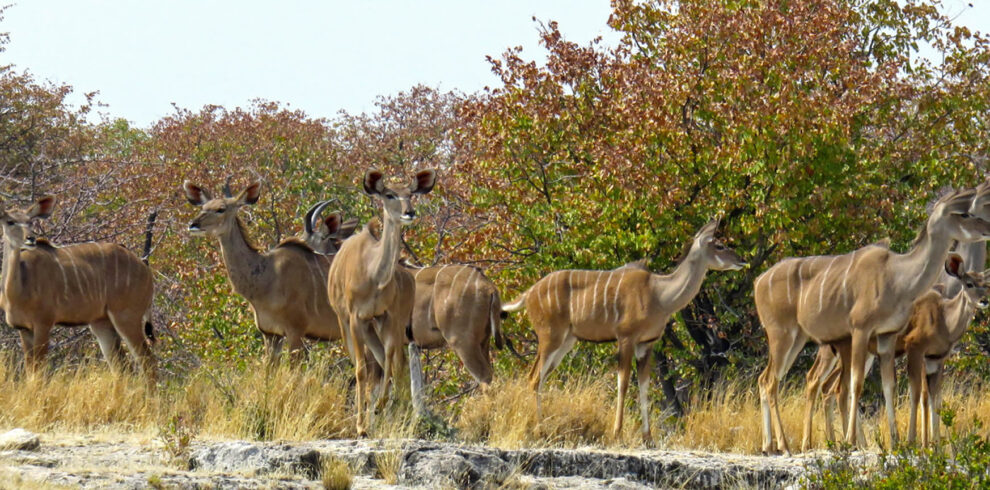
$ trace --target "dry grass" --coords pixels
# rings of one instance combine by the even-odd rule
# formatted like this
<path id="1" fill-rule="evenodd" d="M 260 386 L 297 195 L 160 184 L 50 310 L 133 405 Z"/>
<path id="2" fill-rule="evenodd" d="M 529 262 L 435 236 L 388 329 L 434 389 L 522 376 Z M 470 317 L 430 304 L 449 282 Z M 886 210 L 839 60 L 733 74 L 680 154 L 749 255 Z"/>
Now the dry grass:
<path id="1" fill-rule="evenodd" d="M 38 432 L 136 434 L 148 439 L 175 436 L 177 449 L 183 446 L 181 435 L 186 432 L 197 439 L 222 438 L 273 440 L 303 440 L 353 437 L 353 421 L 349 398 L 349 373 L 322 363 L 302 370 L 282 366 L 270 368 L 260 362 L 243 372 L 214 372 L 204 368 L 185 380 L 174 380 L 152 391 L 135 375 L 111 373 L 102 363 L 59 369 L 45 376 L 26 377 L 18 371 L 14 356 L 0 356 L 0 428 L 21 427 Z M 448 413 L 461 441 L 506 448 L 591 446 L 619 448 L 641 448 L 635 386 L 630 386 L 624 430 L 617 439 L 611 436 L 615 390 L 612 375 L 588 374 L 549 382 L 542 394 L 542 414 L 537 413 L 535 396 L 522 378 L 499 380 L 485 393 L 477 392 L 463 400 L 458 410 Z M 734 381 L 716 387 L 710 397 L 698 397 L 687 404 L 688 415 L 676 421 L 662 422 L 656 402 L 651 420 L 657 447 L 756 454 L 761 444 L 761 426 L 755 381 Z M 990 436 L 990 387 L 980 383 L 956 381 L 950 376 L 944 391 L 944 406 L 955 413 L 955 429 L 962 432 L 973 430 L 985 437 Z M 416 427 L 408 404 L 396 403 L 375 418 L 374 437 L 390 440 L 380 463 L 383 475 L 390 470 L 389 451 L 400 449 L 398 440 L 414 437 Z M 799 449 L 804 412 L 804 400 L 800 385 L 782 391 L 782 417 L 792 449 Z M 873 413 L 863 419 L 870 447 L 886 446 L 883 416 Z M 906 394 L 902 393 L 898 403 L 898 421 L 902 434 L 906 434 L 908 411 Z M 815 447 L 825 448 L 821 410 L 813 425 Z"/>
<path id="2" fill-rule="evenodd" d="M 610 436 L 613 421 L 615 392 L 611 384 L 603 376 L 578 378 L 567 383 L 547 382 L 541 394 L 542 415 L 537 413 L 536 397 L 523 378 L 497 382 L 487 392 L 474 395 L 464 402 L 460 415 L 454 423 L 461 437 L 469 442 L 484 442 L 495 447 L 510 448 L 544 446 L 559 447 L 627 445 L 639 445 L 638 439 L 633 434 L 633 428 L 638 429 L 637 419 L 627 410 L 624 431 L 616 441 Z"/>
<path id="3" fill-rule="evenodd" d="M 353 483 L 354 471 L 347 462 L 335 457 L 327 456 L 322 459 L 320 471 L 321 481 L 324 488 L 328 490 L 345 490 L 351 488 Z"/>
<path id="4" fill-rule="evenodd" d="M 194 433 L 207 436 L 259 439 L 299 440 L 350 436 L 353 425 L 347 405 L 347 377 L 323 364 L 304 370 L 289 369 L 284 365 L 270 369 L 260 363 L 242 373 L 226 373 L 221 377 L 202 370 L 188 379 L 171 383 L 156 390 L 149 389 L 142 378 L 126 373 L 114 373 L 100 363 L 60 369 L 43 376 L 26 377 L 15 368 L 17 364 L 11 356 L 1 356 L 0 364 L 0 426 L 21 427 L 34 431 L 89 432 L 96 430 L 145 433 L 153 437 L 172 421 L 179 419 Z"/>

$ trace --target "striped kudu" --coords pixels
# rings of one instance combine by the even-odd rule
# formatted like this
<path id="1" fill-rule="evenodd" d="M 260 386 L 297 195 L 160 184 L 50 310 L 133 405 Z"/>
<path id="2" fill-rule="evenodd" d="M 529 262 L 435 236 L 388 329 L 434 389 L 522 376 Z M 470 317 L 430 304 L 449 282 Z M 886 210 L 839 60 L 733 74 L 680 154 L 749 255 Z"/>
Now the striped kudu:
<path id="1" fill-rule="evenodd" d="M 240 207 L 256 203 L 260 194 L 260 182 L 252 183 L 234 198 L 226 186 L 224 196 L 213 199 L 208 191 L 187 181 L 183 186 L 187 200 L 202 211 L 190 222 L 188 229 L 192 236 L 207 235 L 218 238 L 228 278 L 234 290 L 248 301 L 253 312 L 258 329 L 262 332 L 267 353 L 273 362 L 280 356 L 283 342 L 287 341 L 289 350 L 297 357 L 303 356 L 304 339 L 335 340 L 342 338 L 337 318 L 330 306 L 325 293 L 327 277 L 332 257 L 315 253 L 302 239 L 288 238 L 269 251 L 263 252 L 252 245 L 238 214 Z M 331 225 L 340 224 L 338 220 L 327 222 Z M 331 235 L 339 230 L 329 229 Z"/>
<path id="2" fill-rule="evenodd" d="M 846 441 L 851 444 L 857 441 L 857 408 L 871 338 L 877 336 L 877 348 L 880 358 L 891 440 L 898 440 L 893 418 L 893 356 L 896 337 L 906 324 L 914 300 L 932 287 L 938 276 L 953 240 L 965 243 L 990 239 L 990 224 L 968 213 L 974 190 L 954 192 L 938 200 L 909 252 L 905 254 L 894 253 L 884 246 L 870 245 L 844 255 L 791 258 L 775 264 L 754 281 L 754 295 L 758 314 L 768 337 L 769 361 L 759 380 L 764 438 L 762 450 L 766 453 L 789 452 L 779 413 L 777 392 L 779 383 L 809 339 L 821 344 L 850 339 L 848 354 L 840 349 L 844 373 L 848 366 L 850 380 L 848 406 L 849 414 L 845 433 Z"/>
<path id="3" fill-rule="evenodd" d="M 369 226 L 342 243 L 330 270 L 327 292 L 332 306 L 339 316 L 348 353 L 355 366 L 356 383 L 355 398 L 357 433 L 362 436 L 367 435 L 366 408 L 373 410 L 372 404 L 367 403 L 368 371 L 362 351 L 368 347 L 382 368 L 384 378 L 378 396 L 386 397 L 393 377 L 400 378 L 405 371 L 405 335 L 412 313 L 415 287 L 412 275 L 397 264 L 401 245 L 401 228 L 414 220 L 416 215 L 412 202 L 413 195 L 430 193 L 437 177 L 432 169 L 416 172 L 412 185 L 386 186 L 384 173 L 370 169 L 364 176 L 363 187 L 366 193 L 382 203 L 384 212 L 383 228 L 380 240 L 372 234 Z"/>
<path id="4" fill-rule="evenodd" d="M 497 287 L 478 268 L 464 265 L 443 265 L 411 270 L 415 280 L 415 300 L 411 325 L 412 340 L 420 347 L 428 349 L 449 345 L 461 360 L 470 374 L 485 388 L 491 383 L 493 371 L 489 351 L 489 340 L 493 336 L 497 348 L 501 349 L 505 341 L 501 331 L 501 303 Z"/>
<path id="5" fill-rule="evenodd" d="M 737 270 L 747 265 L 738 255 L 715 238 L 717 221 L 712 221 L 698 231 L 685 258 L 670 275 L 658 275 L 634 264 L 610 271 L 584 270 L 565 270 L 553 272 L 538 281 L 513 303 L 503 306 L 503 311 L 512 312 L 525 308 L 538 339 L 537 357 L 530 370 L 530 385 L 536 391 L 539 408 L 539 392 L 548 373 L 554 369 L 578 340 L 597 342 L 615 341 L 618 348 L 618 390 L 613 435 L 618 435 L 623 422 L 624 400 L 629 381 L 632 359 L 636 357 L 643 438 L 650 440 L 648 392 L 652 346 L 661 336 L 671 315 L 685 306 L 698 294 L 707 270 Z"/>
<path id="6" fill-rule="evenodd" d="M 8 208 L 3 210 L 4 252 L 2 274 L 3 293 L 0 302 L 6 314 L 7 323 L 19 330 L 27 368 L 36 371 L 47 355 L 50 331 L 54 325 L 73 326 L 88 325 L 98 340 L 102 352 L 112 366 L 119 359 L 121 338 L 138 362 L 151 383 L 155 378 L 155 360 L 146 337 L 151 332 L 148 317 L 154 290 L 151 270 L 144 262 L 124 247 L 108 243 L 86 243 L 58 247 L 43 239 L 35 238 L 28 225 L 33 218 L 48 218 L 54 207 L 56 199 L 47 195 L 27 209 Z"/>

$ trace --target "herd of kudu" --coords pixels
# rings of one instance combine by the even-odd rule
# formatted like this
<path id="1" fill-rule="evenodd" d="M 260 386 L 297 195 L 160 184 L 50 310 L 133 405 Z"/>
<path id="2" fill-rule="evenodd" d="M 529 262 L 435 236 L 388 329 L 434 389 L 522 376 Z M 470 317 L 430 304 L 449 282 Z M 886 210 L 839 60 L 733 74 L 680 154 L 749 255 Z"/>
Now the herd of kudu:
<path id="1" fill-rule="evenodd" d="M 258 201 L 262 185 L 256 181 L 234 196 L 228 184 L 219 198 L 190 181 L 183 184 L 186 199 L 201 210 L 187 228 L 192 235 L 209 235 L 217 238 L 232 288 L 249 302 L 271 360 L 277 359 L 286 341 L 294 360 L 305 354 L 304 339 L 342 340 L 355 369 L 356 432 L 365 436 L 375 407 L 405 375 L 407 344 L 429 349 L 449 345 L 483 389 L 491 383 L 493 375 L 488 343 L 493 336 L 499 348 L 507 343 L 499 327 L 504 314 L 525 309 L 539 343 L 530 374 L 531 388 L 538 394 L 546 377 L 579 340 L 618 344 L 618 385 L 613 432 L 621 430 L 632 361 L 636 360 L 643 437 L 650 441 L 649 385 L 653 345 L 662 335 L 670 317 L 697 296 L 707 270 L 739 270 L 748 264 L 716 238 L 717 220 L 702 226 L 672 274 L 655 274 L 640 260 L 612 270 L 559 270 L 544 276 L 512 303 L 502 306 L 496 286 L 479 269 L 462 264 L 417 268 L 400 261 L 402 227 L 415 220 L 414 195 L 430 193 L 437 179 L 434 170 L 419 171 L 408 185 L 389 185 L 383 172 L 372 170 L 364 174 L 363 190 L 383 205 L 383 219 L 355 233 L 358 223 L 326 211 L 330 201 L 317 202 L 305 216 L 303 238 L 288 238 L 267 252 L 253 246 L 237 211 Z M 779 413 L 778 384 L 810 339 L 819 345 L 818 355 L 807 377 L 807 403 L 802 450 L 810 448 L 812 415 L 820 397 L 826 407 L 826 435 L 833 436 L 830 406 L 838 399 L 846 443 L 863 443 L 857 408 L 864 378 L 875 357 L 879 358 L 890 440 L 896 442 L 894 357 L 906 355 L 910 390 L 909 441 L 916 440 L 918 408 L 922 411 L 922 443 L 937 441 L 942 366 L 974 317 L 976 307 L 987 307 L 986 240 L 990 239 L 990 181 L 975 188 L 955 191 L 936 200 L 908 253 L 899 254 L 882 241 L 842 255 L 787 258 L 767 269 L 754 282 L 755 305 L 769 343 L 769 361 L 759 380 L 765 453 L 790 452 Z M 151 382 L 155 381 L 155 360 L 150 348 L 153 337 L 148 317 L 153 295 L 152 274 L 146 262 L 119 245 L 98 243 L 57 246 L 31 233 L 30 221 L 51 215 L 56 200 L 48 195 L 26 208 L 3 208 L 2 306 L 7 320 L 20 334 L 27 370 L 43 365 L 52 326 L 89 326 L 111 367 L 122 362 L 122 340 Z"/>

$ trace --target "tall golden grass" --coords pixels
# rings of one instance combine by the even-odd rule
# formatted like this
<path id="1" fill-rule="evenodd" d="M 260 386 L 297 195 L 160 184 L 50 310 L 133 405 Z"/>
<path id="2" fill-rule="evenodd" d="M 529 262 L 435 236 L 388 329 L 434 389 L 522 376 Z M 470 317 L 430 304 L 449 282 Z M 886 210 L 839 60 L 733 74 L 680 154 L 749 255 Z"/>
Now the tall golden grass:
<path id="1" fill-rule="evenodd" d="M 57 369 L 42 376 L 24 376 L 13 355 L 0 355 L 0 428 L 20 427 L 43 432 L 136 434 L 153 437 L 178 424 L 198 438 L 230 438 L 264 440 L 304 440 L 353 437 L 350 371 L 319 361 L 302 370 L 283 365 L 270 367 L 260 361 L 241 372 L 202 368 L 188 378 L 172 380 L 150 389 L 138 375 L 115 373 L 98 362 Z M 642 447 L 635 383 L 630 388 L 623 432 L 617 437 L 611 437 L 615 395 L 612 373 L 552 378 L 541 394 L 541 412 L 537 412 L 536 397 L 521 377 L 499 380 L 486 392 L 475 391 L 452 407 L 432 407 L 456 429 L 456 441 L 485 444 L 503 448 L 584 446 L 637 449 Z M 651 445 L 662 448 L 757 453 L 761 446 L 761 426 L 756 382 L 725 381 L 706 396 L 697 396 L 687 404 L 687 414 L 679 419 L 664 418 L 656 402 L 651 418 L 654 438 Z M 961 432 L 975 431 L 986 438 L 990 435 L 990 387 L 979 382 L 957 381 L 950 377 L 944 392 L 944 407 L 955 413 L 954 429 Z M 390 405 L 377 419 L 373 435 L 397 440 L 414 436 L 416 425 L 407 403 Z M 785 386 L 782 395 L 782 417 L 792 449 L 799 449 L 804 413 L 803 386 Z M 870 447 L 887 446 L 882 410 L 874 410 L 863 418 Z M 906 434 L 908 413 L 906 393 L 902 393 L 898 403 L 898 422 L 902 436 Z M 824 449 L 823 418 L 819 409 L 813 426 L 815 447 Z"/>

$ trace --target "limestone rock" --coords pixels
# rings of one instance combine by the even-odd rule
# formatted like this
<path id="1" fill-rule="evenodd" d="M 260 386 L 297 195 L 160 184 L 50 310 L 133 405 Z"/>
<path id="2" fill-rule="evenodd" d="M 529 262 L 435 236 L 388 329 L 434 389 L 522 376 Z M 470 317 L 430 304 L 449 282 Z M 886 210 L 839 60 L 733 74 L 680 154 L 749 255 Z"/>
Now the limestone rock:
<path id="1" fill-rule="evenodd" d="M 38 435 L 21 428 L 16 428 L 0 435 L 0 450 L 11 450 L 32 451 L 37 450 L 40 446 L 40 439 Z"/>

